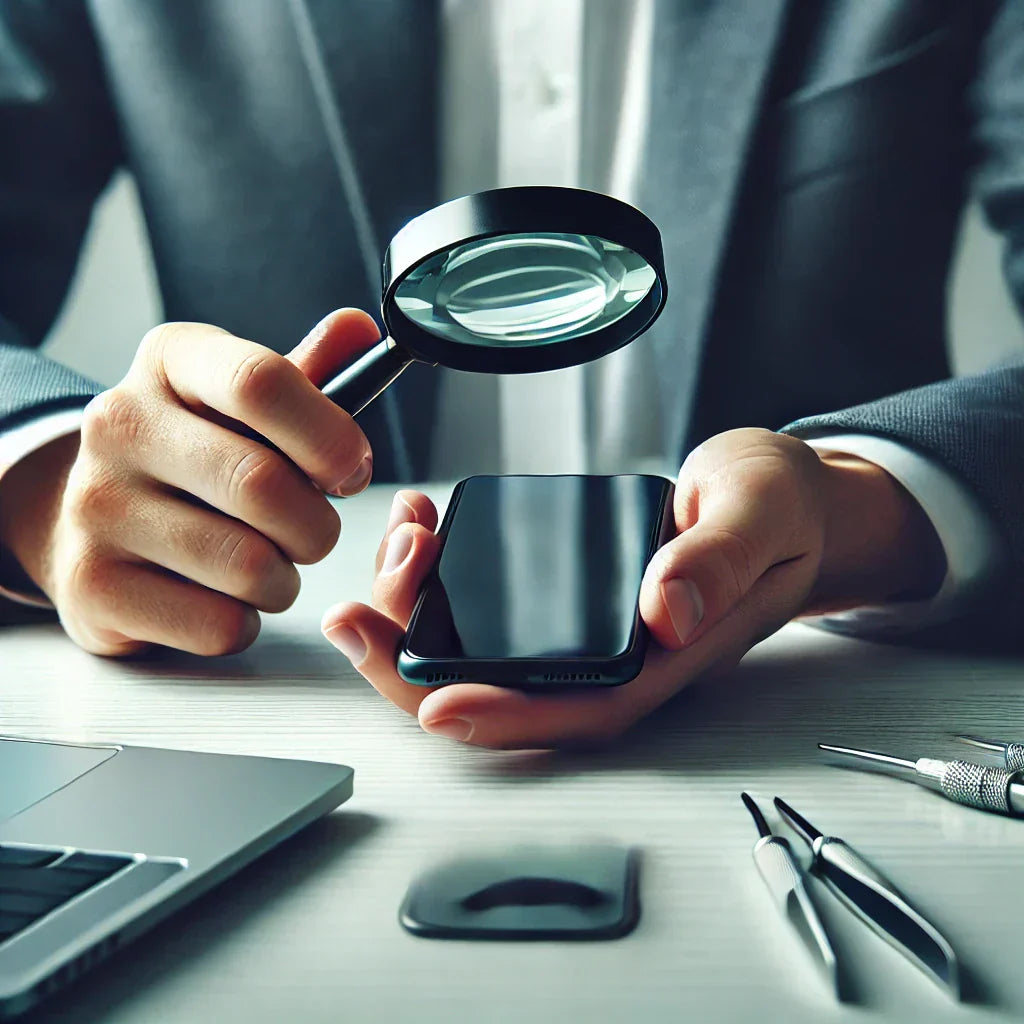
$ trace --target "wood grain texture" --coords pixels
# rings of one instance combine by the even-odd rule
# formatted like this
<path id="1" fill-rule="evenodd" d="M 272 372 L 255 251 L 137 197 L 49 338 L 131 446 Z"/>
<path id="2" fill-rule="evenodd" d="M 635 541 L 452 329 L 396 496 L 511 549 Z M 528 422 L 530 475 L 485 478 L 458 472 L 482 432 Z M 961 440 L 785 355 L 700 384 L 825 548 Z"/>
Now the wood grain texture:
<path id="1" fill-rule="evenodd" d="M 307 1021 L 710 1021 L 1019 1020 L 1024 1011 L 1018 923 L 1024 916 L 1020 871 L 1024 824 L 959 807 L 901 781 L 826 767 L 816 756 L 815 741 L 828 740 L 914 756 L 963 754 L 948 738 L 954 730 L 1024 740 L 1024 663 L 912 652 L 849 640 L 793 625 L 755 649 L 730 678 L 693 686 L 612 749 L 584 754 L 495 754 L 425 736 L 414 721 L 384 702 L 319 635 L 320 614 L 333 600 L 366 597 L 391 492 L 375 488 L 340 505 L 346 523 L 340 546 L 326 562 L 305 570 L 302 596 L 289 613 L 268 617 L 258 643 L 242 655 L 212 661 L 174 654 L 130 662 L 104 661 L 80 652 L 52 625 L 19 625 L 0 631 L 0 733 L 339 760 L 357 771 L 353 800 L 155 931 L 42 1010 L 35 1020 L 88 1022 Z M 397 909 L 411 876 L 450 852 L 523 841 L 599 839 L 636 843 L 643 849 L 641 924 L 623 941 L 587 944 L 437 942 L 411 938 L 397 924 Z M 831 1001 L 772 905 L 749 856 L 756 833 L 738 797 L 745 787 L 767 808 L 779 793 L 825 831 L 844 837 L 892 878 L 947 935 L 968 968 L 970 1002 L 957 1007 L 814 884 L 811 889 L 846 961 L 857 1002 L 843 1007 Z"/>

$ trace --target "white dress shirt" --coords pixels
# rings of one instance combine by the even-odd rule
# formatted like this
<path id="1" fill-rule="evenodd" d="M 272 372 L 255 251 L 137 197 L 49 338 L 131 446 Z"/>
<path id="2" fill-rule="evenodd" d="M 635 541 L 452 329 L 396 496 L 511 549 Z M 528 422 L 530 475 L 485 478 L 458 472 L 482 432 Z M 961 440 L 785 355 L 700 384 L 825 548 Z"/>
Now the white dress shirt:
<path id="1" fill-rule="evenodd" d="M 442 190 L 446 199 L 496 187 L 544 184 L 593 189 L 635 204 L 647 128 L 654 0 L 444 0 L 441 114 Z M 480 470 L 523 473 L 648 471 L 674 473 L 678 468 L 665 464 L 655 403 L 646 399 L 630 410 L 601 399 L 607 381 L 630 377 L 634 394 L 656 396 L 655 371 L 646 348 L 629 346 L 594 363 L 547 373 L 493 377 L 445 371 L 432 461 L 434 475 L 450 479 Z"/>
<path id="2" fill-rule="evenodd" d="M 654 0 L 444 0 L 441 111 L 443 199 L 496 187 L 533 184 L 585 187 L 635 203 L 647 129 Z M 445 371 L 433 455 L 433 476 L 450 479 L 482 470 L 514 473 L 651 471 L 674 476 L 679 466 L 668 463 L 662 448 L 653 351 L 647 346 L 628 346 L 594 363 L 543 374 L 492 376 Z M 903 629 L 946 618 L 984 582 L 1000 554 L 997 536 L 975 498 L 942 467 L 900 445 L 877 437 L 844 434 L 815 440 L 814 447 L 853 454 L 878 464 L 896 478 L 924 507 L 945 549 L 948 571 L 938 594 L 930 601 L 858 610 L 815 620 L 830 628 L 865 634 Z M 61 411 L 0 435 L 0 469 L 78 426 L 80 413 Z M 626 409 L 621 400 L 623 378 L 630 380 L 629 393 L 647 397 Z"/>

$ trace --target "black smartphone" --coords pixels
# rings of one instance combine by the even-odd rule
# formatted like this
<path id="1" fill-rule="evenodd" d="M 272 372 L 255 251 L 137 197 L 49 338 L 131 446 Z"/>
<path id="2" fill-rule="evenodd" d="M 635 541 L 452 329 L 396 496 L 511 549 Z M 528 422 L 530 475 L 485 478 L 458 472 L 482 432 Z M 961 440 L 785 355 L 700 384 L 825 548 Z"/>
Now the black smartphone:
<path id="1" fill-rule="evenodd" d="M 473 476 L 457 484 L 440 528 L 441 552 L 418 597 L 397 660 L 399 674 L 408 681 L 426 686 L 473 680 L 529 689 L 620 685 L 637 676 L 642 666 L 649 638 L 637 606 L 644 569 L 671 529 L 672 483 L 652 475 Z"/>

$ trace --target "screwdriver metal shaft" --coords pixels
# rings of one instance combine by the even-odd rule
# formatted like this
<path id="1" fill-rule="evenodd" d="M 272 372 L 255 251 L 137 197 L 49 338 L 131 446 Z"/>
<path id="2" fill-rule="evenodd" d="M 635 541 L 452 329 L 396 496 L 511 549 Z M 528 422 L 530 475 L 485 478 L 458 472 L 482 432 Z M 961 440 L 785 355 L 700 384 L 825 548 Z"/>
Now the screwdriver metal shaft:
<path id="1" fill-rule="evenodd" d="M 961 760 L 949 761 L 931 758 L 920 758 L 915 761 L 876 752 L 819 743 L 818 748 L 831 754 L 841 761 L 854 763 L 859 767 L 906 779 L 940 793 L 954 802 L 1012 816 L 1024 816 L 1024 772 L 986 766 Z"/>
<path id="2" fill-rule="evenodd" d="M 1019 771 L 1024 769 L 1024 744 L 1017 742 L 994 741 L 971 735 L 960 734 L 955 737 L 958 741 L 974 747 L 1001 755 L 1006 768 L 1011 771 Z"/>

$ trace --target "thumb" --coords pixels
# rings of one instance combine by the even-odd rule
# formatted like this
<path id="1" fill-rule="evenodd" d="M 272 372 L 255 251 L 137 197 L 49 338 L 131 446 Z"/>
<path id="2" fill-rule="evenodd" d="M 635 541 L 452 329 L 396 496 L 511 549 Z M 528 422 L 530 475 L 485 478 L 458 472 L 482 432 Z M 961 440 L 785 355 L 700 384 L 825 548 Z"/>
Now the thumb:
<path id="1" fill-rule="evenodd" d="M 341 308 L 326 315 L 286 357 L 303 372 L 312 383 L 320 387 L 360 355 L 379 341 L 382 335 L 370 314 L 354 308 Z"/>
<path id="2" fill-rule="evenodd" d="M 658 643 L 671 651 L 690 645 L 722 619 L 743 600 L 767 570 L 800 554 L 799 549 L 788 550 L 794 539 L 790 517 L 779 503 L 762 504 L 750 497 L 724 494 L 700 501 L 700 515 L 695 523 L 659 550 L 647 568 L 640 594 L 640 612 Z"/>

